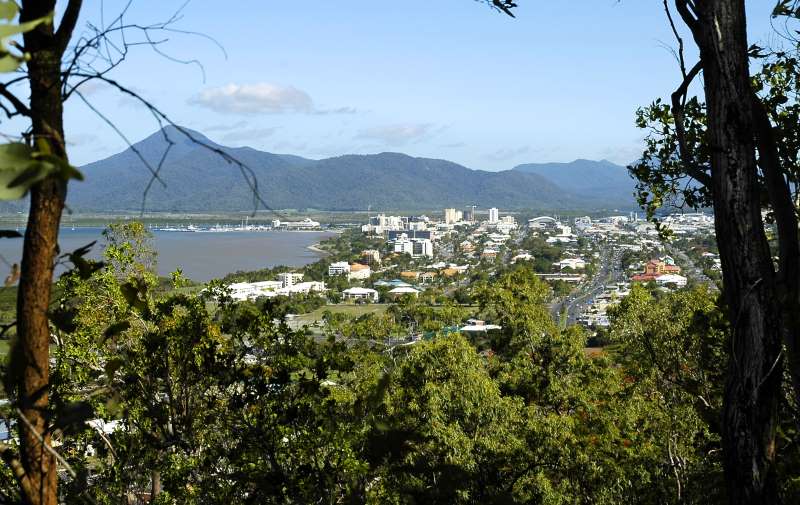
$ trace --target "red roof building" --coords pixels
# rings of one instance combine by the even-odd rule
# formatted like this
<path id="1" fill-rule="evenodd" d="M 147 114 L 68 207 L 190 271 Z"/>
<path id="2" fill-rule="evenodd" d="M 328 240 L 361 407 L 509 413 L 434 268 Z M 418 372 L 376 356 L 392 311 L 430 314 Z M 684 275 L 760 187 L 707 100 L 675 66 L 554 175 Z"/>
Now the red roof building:
<path id="1" fill-rule="evenodd" d="M 652 259 L 645 264 L 644 272 L 633 276 L 631 281 L 638 282 L 646 282 L 653 281 L 659 276 L 667 274 L 680 274 L 681 270 L 680 267 L 671 262 L 669 263 L 664 261 Z"/>

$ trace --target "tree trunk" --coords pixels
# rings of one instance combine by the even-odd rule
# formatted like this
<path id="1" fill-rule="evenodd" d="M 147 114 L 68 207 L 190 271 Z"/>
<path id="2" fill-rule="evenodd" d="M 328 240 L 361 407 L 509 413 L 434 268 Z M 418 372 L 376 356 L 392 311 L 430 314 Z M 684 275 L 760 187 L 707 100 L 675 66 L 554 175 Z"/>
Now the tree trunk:
<path id="1" fill-rule="evenodd" d="M 150 502 L 155 503 L 158 497 L 161 493 L 161 475 L 160 470 L 155 469 L 151 471 L 151 495 Z"/>
<path id="2" fill-rule="evenodd" d="M 708 117 L 708 132 L 712 155 L 711 159 L 716 232 L 723 269 L 724 287 L 731 325 L 730 357 L 725 390 L 722 422 L 725 478 L 730 502 L 734 504 L 772 504 L 778 501 L 775 471 L 775 434 L 782 375 L 781 352 L 781 312 L 776 293 L 776 276 L 762 221 L 757 175 L 754 114 L 748 62 L 744 0 L 701 0 L 696 3 L 698 19 L 691 27 L 702 57 Z"/>
<path id="3" fill-rule="evenodd" d="M 25 503 L 32 505 L 57 505 L 57 465 L 50 448 L 50 434 L 48 429 L 49 355 L 50 331 L 47 311 L 50 301 L 52 277 L 57 248 L 58 231 L 66 194 L 66 182 L 58 177 L 50 177 L 36 184 L 31 190 L 31 201 L 27 227 L 25 232 L 17 306 L 17 320 L 18 342 L 16 347 L 14 368 L 18 403 L 23 419 L 18 424 L 20 431 L 20 457 L 30 487 L 23 497 Z M 31 132 L 35 141 L 46 143 L 53 154 L 66 159 L 63 133 L 60 66 L 63 49 L 55 41 L 53 24 L 47 23 L 24 35 L 25 50 L 31 55 L 27 65 L 31 92 L 30 99 Z M 54 1 L 28 1 L 23 3 L 20 19 L 24 21 L 43 17 L 54 9 Z"/>

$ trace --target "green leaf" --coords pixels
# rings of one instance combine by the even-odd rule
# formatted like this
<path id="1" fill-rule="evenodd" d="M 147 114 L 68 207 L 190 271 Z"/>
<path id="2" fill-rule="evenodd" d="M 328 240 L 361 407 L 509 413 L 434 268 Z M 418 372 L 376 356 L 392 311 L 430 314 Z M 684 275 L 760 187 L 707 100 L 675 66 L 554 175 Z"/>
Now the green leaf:
<path id="1" fill-rule="evenodd" d="M 20 59 L 3 51 L 0 54 L 5 54 L 2 56 L 0 56 L 0 72 L 6 73 L 11 72 L 17 69 L 21 63 Z"/>
<path id="2" fill-rule="evenodd" d="M 106 329 L 104 333 L 104 340 L 111 338 L 121 333 L 130 328 L 130 322 L 126 321 L 121 321 L 113 324 Z"/>
<path id="3" fill-rule="evenodd" d="M 13 1 L 9 0 L 4 1 L 0 2 L 0 19 L 4 19 L 10 21 L 15 18 L 18 13 L 18 8 L 17 4 Z"/>
<path id="4" fill-rule="evenodd" d="M 12 36 L 32 30 L 41 24 L 52 22 L 53 17 L 53 13 L 50 14 L 41 18 L 18 24 L 4 24 L 0 25 L 0 38 L 5 39 Z"/>
<path id="5" fill-rule="evenodd" d="M 9 187 L 11 183 L 24 172 L 28 169 L 31 164 L 35 163 L 32 157 L 32 151 L 30 147 L 22 143 L 9 143 L 7 144 L 0 144 L 0 200 L 11 200 L 18 199 L 24 196 L 28 188 L 24 186 Z"/>
<path id="6" fill-rule="evenodd" d="M 105 371 L 106 377 L 110 379 L 114 375 L 117 370 L 119 370 L 124 363 L 124 360 L 120 358 L 115 358 L 106 362 L 105 367 Z"/>
<path id="7" fill-rule="evenodd" d="M 35 163 L 30 165 L 15 177 L 7 186 L 9 189 L 21 187 L 26 191 L 37 182 L 43 180 L 50 172 L 47 165 L 40 163 Z"/>

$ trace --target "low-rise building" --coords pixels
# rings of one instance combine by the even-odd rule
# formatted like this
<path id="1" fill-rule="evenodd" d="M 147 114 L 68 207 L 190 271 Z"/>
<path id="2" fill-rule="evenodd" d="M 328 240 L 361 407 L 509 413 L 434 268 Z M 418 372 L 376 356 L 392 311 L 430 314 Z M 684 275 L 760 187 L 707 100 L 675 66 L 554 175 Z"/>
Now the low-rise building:
<path id="1" fill-rule="evenodd" d="M 237 301 L 250 300 L 254 300 L 260 297 L 267 296 L 273 296 L 276 291 L 281 288 L 281 282 L 277 281 L 259 281 L 257 282 L 248 282 L 234 283 L 227 286 L 233 299 Z"/>
<path id="2" fill-rule="evenodd" d="M 349 300 L 367 300 L 373 302 L 378 302 L 379 298 L 379 294 L 376 290 L 367 288 L 357 287 L 346 289 L 342 292 L 344 299 Z"/>
<path id="3" fill-rule="evenodd" d="M 405 280 L 408 281 L 417 281 L 422 273 L 415 271 L 404 271 L 400 273 L 400 277 Z"/>
<path id="4" fill-rule="evenodd" d="M 396 287 L 387 293 L 394 298 L 398 298 L 404 296 L 410 295 L 415 297 L 419 295 L 420 291 L 412 287 Z"/>
<path id="5" fill-rule="evenodd" d="M 379 250 L 363 250 L 361 254 L 362 261 L 366 264 L 372 266 L 381 265 L 381 258 Z"/>
<path id="6" fill-rule="evenodd" d="M 514 256 L 510 262 L 515 263 L 519 261 L 532 261 L 535 259 L 534 256 L 529 253 L 525 252 L 524 252 Z"/>
<path id="7" fill-rule="evenodd" d="M 673 260 L 667 256 L 663 260 L 651 259 L 645 265 L 642 273 L 633 276 L 631 280 L 638 282 L 646 282 L 655 281 L 657 277 L 667 274 L 680 274 L 681 270 L 679 266 L 675 265 Z"/>
<path id="8" fill-rule="evenodd" d="M 683 276 L 675 274 L 666 274 L 657 276 L 655 279 L 656 284 L 660 286 L 665 286 L 674 285 L 677 287 L 685 287 L 687 284 L 687 278 Z"/>
<path id="9" fill-rule="evenodd" d="M 349 274 L 351 270 L 351 265 L 347 262 L 342 261 L 340 262 L 335 262 L 330 264 L 328 268 L 328 276 L 335 276 Z"/>
<path id="10" fill-rule="evenodd" d="M 294 284 L 280 289 L 276 291 L 277 294 L 289 296 L 295 294 L 324 293 L 327 289 L 324 282 L 316 281 L 311 281 L 307 282 L 303 282 Z"/>
<path id="11" fill-rule="evenodd" d="M 574 270 L 582 270 L 586 268 L 586 263 L 583 259 L 579 258 L 566 258 L 552 264 L 560 269 L 558 270 L 563 270 L 567 268 Z"/>
<path id="12" fill-rule="evenodd" d="M 420 274 L 419 279 L 420 282 L 424 284 L 428 284 L 434 281 L 438 275 L 437 272 L 428 271 Z"/>
<path id="13" fill-rule="evenodd" d="M 364 280 L 369 279 L 372 272 L 370 266 L 357 263 L 349 264 L 349 274 L 348 278 L 351 280 Z"/>

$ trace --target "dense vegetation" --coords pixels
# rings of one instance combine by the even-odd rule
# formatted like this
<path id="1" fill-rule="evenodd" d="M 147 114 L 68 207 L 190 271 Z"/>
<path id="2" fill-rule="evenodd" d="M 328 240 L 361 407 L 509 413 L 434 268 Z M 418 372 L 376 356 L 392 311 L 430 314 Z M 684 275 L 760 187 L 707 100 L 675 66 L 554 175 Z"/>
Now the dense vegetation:
<path id="1" fill-rule="evenodd" d="M 527 265 L 519 265 L 472 290 L 481 316 L 500 323 L 502 331 L 476 341 L 445 329 L 463 320 L 466 310 L 452 303 L 434 310 L 415 300 L 403 300 L 384 316 L 338 317 L 327 339 L 313 339 L 278 322 L 286 308 L 280 303 L 238 304 L 227 301 L 222 291 L 199 296 L 154 293 L 156 279 L 138 260 L 148 255 L 148 245 L 117 228 L 117 237 L 105 254 L 105 267 L 92 272 L 75 270 L 60 280 L 60 322 L 54 353 L 53 403 L 60 452 L 73 471 L 60 491 L 68 504 L 84 498 L 110 504 L 155 492 L 162 503 L 722 503 L 718 429 L 719 381 L 728 329 L 712 294 L 702 288 L 663 296 L 638 287 L 616 310 L 613 336 L 617 350 L 588 356 L 584 351 L 586 336 L 577 326 L 561 331 L 544 304 L 552 294 Z M 785 461 L 780 474 L 785 498 L 795 500 L 796 450 L 787 411 L 787 436 L 778 449 Z M 382 339 L 409 320 L 434 334 L 421 342 L 392 346 Z M 103 433 L 83 421 L 98 418 L 120 421 L 116 429 Z M 6 472 L 0 493 L 14 497 L 17 488 Z"/>

